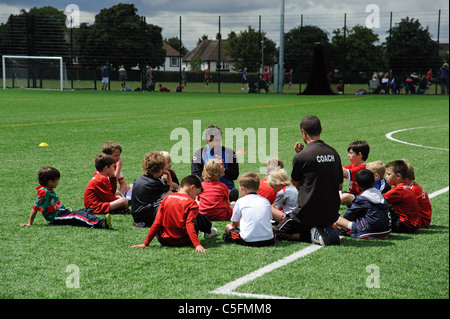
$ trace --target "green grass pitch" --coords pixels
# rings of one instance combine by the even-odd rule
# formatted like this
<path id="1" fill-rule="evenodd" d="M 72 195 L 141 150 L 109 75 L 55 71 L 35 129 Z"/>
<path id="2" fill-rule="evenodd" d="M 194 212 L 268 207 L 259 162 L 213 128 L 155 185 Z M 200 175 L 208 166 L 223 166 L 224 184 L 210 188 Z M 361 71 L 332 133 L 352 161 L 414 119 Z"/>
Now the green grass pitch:
<path id="1" fill-rule="evenodd" d="M 141 165 L 144 154 L 151 150 L 171 150 L 175 145 L 183 147 L 192 153 L 201 136 L 196 136 L 196 125 L 204 129 L 212 123 L 221 127 L 226 140 L 226 128 L 256 133 L 254 150 L 246 138 L 243 147 L 245 154 L 240 156 L 240 172 L 260 171 L 267 156 L 272 155 L 270 147 L 277 143 L 277 156 L 284 160 L 286 170 L 290 173 L 295 141 L 300 141 L 299 122 L 304 115 L 313 114 L 320 117 L 323 128 L 322 138 L 339 152 L 343 163 L 348 164 L 347 145 L 354 140 L 365 139 L 372 146 L 368 161 L 379 160 L 385 162 L 407 158 L 415 168 L 417 182 L 430 194 L 449 186 L 449 96 L 356 96 L 351 94 L 340 96 L 299 96 L 295 94 L 244 94 L 237 85 L 221 94 L 197 93 L 162 93 L 83 91 L 68 92 L 27 90 L 0 90 L 1 209 L 0 214 L 0 299 L 51 299 L 197 299 L 242 298 L 238 296 L 211 294 L 213 290 L 309 246 L 305 243 L 278 242 L 271 248 L 255 248 L 226 244 L 220 239 L 226 222 L 212 222 L 219 231 L 219 236 L 201 240 L 208 253 L 196 254 L 193 248 L 169 248 L 161 246 L 156 239 L 146 249 L 130 249 L 131 245 L 143 243 L 149 229 L 134 228 L 131 215 L 113 215 L 113 230 L 49 226 L 39 214 L 31 227 L 21 228 L 19 224 L 27 222 L 31 208 L 36 198 L 37 172 L 42 165 L 54 166 L 60 170 L 62 176 L 56 191 L 63 203 L 75 209 L 82 208 L 84 190 L 94 172 L 93 159 L 107 140 L 114 140 L 123 147 L 123 171 L 126 181 L 130 183 L 141 174 Z M 340 246 L 325 247 L 242 285 L 235 291 L 243 293 L 294 298 L 323 299 L 448 299 L 449 292 L 449 194 L 445 192 L 432 198 L 433 216 L 431 226 L 414 234 L 392 234 L 388 240 L 358 240 L 343 238 Z M 374 264 L 379 270 L 379 288 L 370 288 L 366 283 L 371 274 L 365 268 Z M 173 168 L 180 178 L 190 174 L 190 163 L 174 161 Z M 74 266 L 78 268 L 79 288 L 70 287 Z M 392 137 L 407 144 L 388 139 L 385 135 L 398 130 Z M 49 143 L 49 147 L 38 147 L 41 142 Z"/>

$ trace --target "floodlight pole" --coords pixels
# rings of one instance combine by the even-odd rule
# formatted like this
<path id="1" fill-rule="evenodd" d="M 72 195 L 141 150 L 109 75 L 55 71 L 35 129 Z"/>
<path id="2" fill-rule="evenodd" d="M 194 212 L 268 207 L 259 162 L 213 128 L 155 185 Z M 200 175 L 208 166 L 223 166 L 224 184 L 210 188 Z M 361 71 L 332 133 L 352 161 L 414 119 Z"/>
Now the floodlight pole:
<path id="1" fill-rule="evenodd" d="M 285 5 L 285 0 L 282 0 L 281 10 L 280 25 L 280 46 L 279 53 L 278 74 L 278 87 L 276 88 L 276 92 L 278 93 L 282 93 L 283 89 L 283 83 L 284 71 L 283 73 L 284 65 L 284 27 Z"/>

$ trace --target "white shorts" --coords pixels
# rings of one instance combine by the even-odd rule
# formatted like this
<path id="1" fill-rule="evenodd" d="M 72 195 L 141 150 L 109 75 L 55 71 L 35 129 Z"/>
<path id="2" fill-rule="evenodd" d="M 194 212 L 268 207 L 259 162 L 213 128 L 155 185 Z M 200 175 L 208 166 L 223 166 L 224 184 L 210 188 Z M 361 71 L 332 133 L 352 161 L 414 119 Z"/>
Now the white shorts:
<path id="1" fill-rule="evenodd" d="M 102 83 L 108 83 L 109 81 L 109 77 L 102 77 Z"/>

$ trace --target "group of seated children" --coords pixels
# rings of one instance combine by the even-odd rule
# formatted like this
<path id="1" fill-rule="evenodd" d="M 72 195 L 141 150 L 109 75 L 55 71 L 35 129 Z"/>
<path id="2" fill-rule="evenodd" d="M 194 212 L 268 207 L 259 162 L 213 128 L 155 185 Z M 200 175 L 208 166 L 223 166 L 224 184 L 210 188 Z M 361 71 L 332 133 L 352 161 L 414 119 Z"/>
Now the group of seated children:
<path id="1" fill-rule="evenodd" d="M 111 214 L 122 214 L 131 212 L 135 227 L 151 227 L 144 243 L 133 247 L 147 247 L 155 236 L 161 244 L 168 246 L 189 246 L 193 244 L 197 252 L 207 251 L 200 243 L 198 236 L 199 231 L 204 232 L 204 238 L 215 236 L 219 232 L 212 225 L 211 221 L 231 221 L 225 226 L 224 241 L 249 246 L 265 246 L 274 244 L 277 236 L 272 224 L 282 221 L 297 205 L 298 190 L 291 184 L 281 159 L 269 159 L 266 164 L 267 178 L 260 179 L 260 174 L 248 172 L 239 176 L 238 181 L 241 198 L 230 202 L 228 187 L 219 180 L 226 172 L 220 159 L 210 159 L 204 165 L 202 176 L 190 175 L 179 181 L 171 166 L 171 161 L 169 152 L 151 151 L 144 156 L 141 175 L 131 185 L 127 185 L 121 172 L 122 164 L 120 156 L 122 149 L 117 143 L 108 142 L 103 145 L 102 153 L 95 156 L 94 162 L 96 170 L 85 191 L 84 198 L 85 208 L 75 211 L 65 208 L 54 191 L 59 182 L 60 174 L 56 168 L 42 167 L 38 174 L 38 196 L 30 214 L 29 222 L 21 226 L 31 226 L 38 211 L 52 224 L 82 226 L 94 228 L 111 228 Z M 414 169 L 406 160 L 397 160 L 384 165 L 379 161 L 366 163 L 370 149 L 366 141 L 355 141 L 348 146 L 348 156 L 351 164 L 343 167 L 343 176 L 349 180 L 349 192 L 341 192 L 341 203 L 348 206 L 347 212 L 333 224 L 339 233 L 354 238 L 387 238 L 391 232 L 413 232 L 418 228 L 426 228 L 430 225 L 432 209 L 427 193 L 415 182 Z M 105 218 L 99 218 L 97 214 L 106 214 Z"/>
<path id="2" fill-rule="evenodd" d="M 411 233 L 420 228 L 427 228 L 431 221 L 432 209 L 428 194 L 415 181 L 414 169 L 407 160 L 395 160 L 385 165 L 380 161 L 366 163 L 369 154 L 370 148 L 366 141 L 355 141 L 348 146 L 348 157 L 351 163 L 343 168 L 343 175 L 349 182 L 349 192 L 341 192 L 341 203 L 349 207 L 344 216 L 339 218 L 335 225 L 354 238 L 387 238 L 391 232 L 404 233 Z"/>

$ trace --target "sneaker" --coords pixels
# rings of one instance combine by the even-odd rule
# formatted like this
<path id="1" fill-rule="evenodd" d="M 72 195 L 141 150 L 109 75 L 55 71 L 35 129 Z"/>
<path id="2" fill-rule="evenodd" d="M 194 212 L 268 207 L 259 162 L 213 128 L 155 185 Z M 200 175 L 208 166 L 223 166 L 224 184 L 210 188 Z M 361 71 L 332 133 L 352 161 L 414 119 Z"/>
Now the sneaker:
<path id="1" fill-rule="evenodd" d="M 218 234 L 218 230 L 214 227 L 211 227 L 211 232 L 209 233 L 204 233 L 204 238 L 207 239 L 212 238 L 212 237 L 217 235 Z"/>
<path id="2" fill-rule="evenodd" d="M 146 223 L 144 222 L 134 222 L 133 225 L 137 227 L 142 228 L 146 227 Z"/>
<path id="3" fill-rule="evenodd" d="M 340 238 L 338 234 L 336 232 L 333 227 L 333 225 L 330 225 L 326 226 L 318 226 L 314 227 L 320 235 L 325 246 L 334 245 L 340 245 Z"/>
<path id="4" fill-rule="evenodd" d="M 106 229 L 112 229 L 111 217 L 112 216 L 108 213 L 105 218 L 105 225 L 104 225 Z"/>
<path id="5" fill-rule="evenodd" d="M 222 237 L 223 241 L 227 243 L 231 243 L 232 241 L 231 237 L 225 232 Z"/>
<path id="6" fill-rule="evenodd" d="M 316 227 L 312 227 L 314 228 L 311 228 L 311 242 L 314 244 L 318 245 L 325 246 L 325 244 L 322 237 Z"/>

